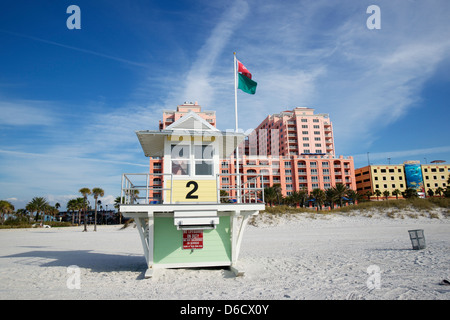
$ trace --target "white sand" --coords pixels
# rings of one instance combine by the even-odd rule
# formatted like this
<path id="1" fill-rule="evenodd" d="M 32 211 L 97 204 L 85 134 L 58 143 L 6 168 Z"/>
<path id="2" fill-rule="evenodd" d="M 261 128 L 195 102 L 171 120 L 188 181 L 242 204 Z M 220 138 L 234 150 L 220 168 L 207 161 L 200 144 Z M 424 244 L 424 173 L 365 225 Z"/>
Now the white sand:
<path id="1" fill-rule="evenodd" d="M 158 270 L 153 279 L 143 279 L 146 268 L 138 232 L 132 227 L 120 231 L 118 226 L 100 226 L 95 234 L 90 226 L 88 233 L 82 232 L 82 227 L 42 229 L 0 230 L 0 299 L 221 299 L 376 299 L 450 299 L 450 286 L 438 285 L 442 279 L 450 279 L 450 219 L 444 217 L 440 211 L 438 220 L 420 216 L 411 219 L 406 212 L 398 213 L 405 218 L 386 218 L 385 214 L 373 213 L 373 217 L 330 215 L 313 215 L 306 214 L 270 218 L 266 214 L 247 227 L 238 263 L 246 270 L 245 276 L 236 278 L 228 269 L 214 268 Z M 424 250 L 413 250 L 408 233 L 409 229 L 424 229 L 427 245 Z M 68 289 L 67 280 L 74 275 L 67 270 L 73 264 L 80 268 L 80 289 Z M 376 277 L 380 280 L 378 288 L 368 288 L 367 281 Z M 367 274 L 368 267 L 380 269 L 378 274 Z"/>

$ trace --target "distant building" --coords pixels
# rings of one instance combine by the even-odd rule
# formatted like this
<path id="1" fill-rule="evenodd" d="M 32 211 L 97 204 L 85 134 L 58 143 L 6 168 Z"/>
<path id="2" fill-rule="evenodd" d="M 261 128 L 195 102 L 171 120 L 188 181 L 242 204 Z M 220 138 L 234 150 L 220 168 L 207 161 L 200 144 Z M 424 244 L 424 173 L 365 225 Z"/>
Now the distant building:
<path id="1" fill-rule="evenodd" d="M 190 111 L 194 112 L 204 119 L 210 124 L 216 128 L 216 118 L 215 111 L 201 111 L 201 106 L 196 102 L 184 102 L 184 104 L 177 106 L 177 110 L 163 110 L 163 120 L 159 122 L 159 128 L 160 130 L 164 129 L 185 115 Z"/>
<path id="2" fill-rule="evenodd" d="M 255 130 L 253 135 L 249 135 L 249 146 L 248 155 L 297 156 L 311 156 L 309 155 L 335 157 L 334 142 L 332 124 L 328 114 L 314 114 L 314 109 L 297 107 L 293 110 L 267 116 Z"/>
<path id="3" fill-rule="evenodd" d="M 368 192 L 375 193 L 375 190 L 379 190 L 382 194 L 385 191 L 389 191 L 391 196 L 396 197 L 391 194 L 397 189 L 402 193 L 406 188 L 406 182 L 404 169 L 404 165 L 371 165 L 355 169 L 356 191 L 360 194 L 364 195 Z M 397 197 L 402 198 L 401 194 Z"/>
<path id="4" fill-rule="evenodd" d="M 409 188 L 416 189 L 421 196 L 427 196 L 430 189 L 435 193 L 437 188 L 445 189 L 447 186 L 447 182 L 450 172 L 450 165 L 446 164 L 420 164 L 420 161 L 407 161 L 403 164 L 389 165 L 371 165 L 355 169 L 356 184 L 358 193 L 364 195 L 369 191 L 372 193 L 379 189 L 382 194 L 385 190 L 390 192 L 391 198 L 396 197 L 391 193 L 397 189 L 402 192 Z M 377 197 L 373 194 L 372 198 Z M 399 194 L 399 198 L 403 197 Z"/>
<path id="5" fill-rule="evenodd" d="M 314 108 L 297 108 L 293 110 L 267 116 L 247 138 L 239 148 L 239 172 L 245 176 L 244 182 L 253 175 L 262 175 L 263 188 L 279 184 L 283 195 L 286 196 L 303 189 L 309 192 L 317 188 L 328 189 L 339 183 L 346 185 L 350 189 L 356 190 L 353 157 L 335 157 L 334 142 L 332 124 L 328 114 L 314 114 Z M 179 120 L 191 110 L 216 128 L 216 117 L 214 111 L 202 111 L 201 106 L 196 103 L 186 103 L 177 106 L 177 110 L 164 110 L 163 119 L 158 126 L 162 130 Z M 235 154 L 228 158 L 220 160 L 220 173 L 225 175 L 236 173 L 236 163 Z M 221 188 L 227 190 L 232 197 L 235 193 L 235 178 L 222 176 L 219 181 Z M 164 161 L 160 158 L 150 158 L 150 173 L 159 173 L 163 172 Z M 149 194 L 152 201 L 162 201 L 162 192 L 156 191 Z M 163 186 L 162 176 L 153 176 L 151 183 L 156 186 Z"/>
<path id="6" fill-rule="evenodd" d="M 437 188 L 446 189 L 447 185 L 447 181 L 449 177 L 450 173 L 450 164 L 425 164 L 421 166 L 422 175 L 424 184 L 425 192 L 426 194 L 431 189 L 435 193 Z"/>

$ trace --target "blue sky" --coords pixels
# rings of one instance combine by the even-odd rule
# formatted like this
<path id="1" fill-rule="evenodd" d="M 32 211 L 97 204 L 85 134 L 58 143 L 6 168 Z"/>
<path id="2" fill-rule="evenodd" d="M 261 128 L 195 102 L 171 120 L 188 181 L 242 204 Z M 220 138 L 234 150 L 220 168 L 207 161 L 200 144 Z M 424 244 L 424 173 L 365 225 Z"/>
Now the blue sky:
<path id="1" fill-rule="evenodd" d="M 146 172 L 148 165 L 135 134 L 135 130 L 156 129 L 164 109 L 173 109 L 185 101 L 197 101 L 205 110 L 216 110 L 218 129 L 234 129 L 233 51 L 252 73 L 259 86 L 255 96 L 239 92 L 239 125 L 245 131 L 255 127 L 268 115 L 297 107 L 314 107 L 317 113 L 328 113 L 333 123 L 337 155 L 354 156 L 356 168 L 367 165 L 367 151 L 372 164 L 401 163 L 406 160 L 419 160 L 423 163 L 438 160 L 450 161 L 449 121 L 450 81 L 450 2 L 446 0 L 408 1 L 323 0 L 311 1 L 189 1 L 97 0 L 49 1 L 15 0 L 1 3 L 0 11 L 0 199 L 8 199 L 19 209 L 35 196 L 44 196 L 53 204 L 79 196 L 78 190 L 83 187 L 102 187 L 105 191 L 104 204 L 111 203 L 120 193 L 120 176 L 126 172 Z M 73 3 L 81 8 L 81 30 L 68 30 L 66 8 Z M 370 16 L 365 10 L 374 3 L 381 8 L 381 29 L 369 30 L 365 22 Z"/>

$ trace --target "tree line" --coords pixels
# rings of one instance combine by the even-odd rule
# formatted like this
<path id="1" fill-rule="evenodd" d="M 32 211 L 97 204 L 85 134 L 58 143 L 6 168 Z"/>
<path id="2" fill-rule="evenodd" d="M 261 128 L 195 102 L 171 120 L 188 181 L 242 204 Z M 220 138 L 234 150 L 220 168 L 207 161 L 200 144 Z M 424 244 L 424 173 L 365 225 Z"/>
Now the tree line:
<path id="1" fill-rule="evenodd" d="M 52 216 L 54 218 L 59 212 L 60 205 L 58 202 L 52 207 L 44 197 L 35 197 L 25 205 L 25 209 L 19 209 L 16 213 L 16 218 L 20 220 L 20 221 L 29 220 L 28 213 L 31 218 L 34 214 L 34 221 L 38 221 L 40 218 L 40 226 L 44 226 L 44 220 L 46 215 Z M 78 211 L 78 221 L 81 221 L 81 213 L 84 213 L 84 232 L 87 231 L 87 225 L 86 221 L 88 205 L 88 196 L 91 195 L 95 198 L 94 231 L 97 231 L 97 216 L 98 198 L 104 196 L 104 190 L 100 188 L 96 187 L 92 189 L 86 188 L 80 188 L 79 192 L 83 196 L 78 198 L 69 200 L 67 204 L 67 211 Z M 1 224 L 4 224 L 6 214 L 10 214 L 14 213 L 14 206 L 8 201 L 4 200 L 0 200 Z M 74 224 L 74 215 L 72 215 L 72 224 Z"/>
<path id="2" fill-rule="evenodd" d="M 284 197 L 282 196 L 280 184 L 274 184 L 273 186 L 264 188 L 264 196 L 265 202 L 271 206 L 275 204 L 298 205 L 305 208 L 312 199 L 321 211 L 326 202 L 332 206 L 335 204 L 343 205 L 344 201 L 350 201 L 354 202 L 360 199 L 362 197 L 357 192 L 349 188 L 343 184 L 336 184 L 334 187 L 324 190 L 317 188 L 313 189 L 309 194 L 307 188 L 304 188 L 298 191 L 294 191 Z"/>

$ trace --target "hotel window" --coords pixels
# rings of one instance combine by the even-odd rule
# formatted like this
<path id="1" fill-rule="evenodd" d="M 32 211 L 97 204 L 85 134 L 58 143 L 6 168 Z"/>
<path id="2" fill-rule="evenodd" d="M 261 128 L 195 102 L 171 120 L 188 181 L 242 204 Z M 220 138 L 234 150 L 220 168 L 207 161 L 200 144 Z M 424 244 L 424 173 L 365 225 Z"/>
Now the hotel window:
<path id="1" fill-rule="evenodd" d="M 302 125 L 302 128 L 308 128 L 308 125 Z"/>
<path id="2" fill-rule="evenodd" d="M 317 169 L 311 169 L 311 175 L 317 175 Z"/>
<path id="3" fill-rule="evenodd" d="M 317 143 L 316 142 L 315 147 L 321 147 L 321 143 Z"/>
<path id="4" fill-rule="evenodd" d="M 318 154 L 322 153 L 322 150 L 321 149 L 317 149 L 316 148 L 315 153 L 320 153 Z"/>
<path id="5" fill-rule="evenodd" d="M 312 186 L 313 189 L 315 189 L 319 188 L 319 185 L 317 183 L 313 183 Z"/>
<path id="6" fill-rule="evenodd" d="M 291 170 L 285 170 L 285 175 L 292 175 L 292 174 Z"/>
<path id="7" fill-rule="evenodd" d="M 314 130 L 315 129 L 319 129 L 319 125 L 313 125 Z"/>
<path id="8" fill-rule="evenodd" d="M 328 176 L 324 176 L 323 179 L 324 182 L 326 182 L 330 181 L 330 177 Z"/>
<path id="9" fill-rule="evenodd" d="M 323 174 L 329 174 L 329 169 L 323 169 Z"/>
<path id="10" fill-rule="evenodd" d="M 305 118 L 301 119 L 301 122 L 307 122 L 307 119 L 303 119 Z"/>
<path id="11" fill-rule="evenodd" d="M 308 149 L 304 149 L 304 153 L 305 153 L 309 154 L 310 152 L 310 150 Z"/>
<path id="12" fill-rule="evenodd" d="M 318 177 L 316 176 L 312 176 L 311 179 L 312 182 L 318 182 Z"/>
<path id="13" fill-rule="evenodd" d="M 314 140 L 317 141 L 321 141 L 321 138 L 319 137 L 315 137 Z"/>
<path id="14" fill-rule="evenodd" d="M 324 185 L 324 189 L 330 189 L 331 187 L 330 183 L 325 183 Z"/>
<path id="15" fill-rule="evenodd" d="M 316 135 L 320 135 L 320 131 L 314 131 L 315 136 Z"/>
<path id="16" fill-rule="evenodd" d="M 302 131 L 303 136 L 304 135 L 307 135 L 308 133 L 308 131 Z"/>
<path id="17" fill-rule="evenodd" d="M 309 143 L 303 143 L 303 147 L 309 147 Z"/>
<path id="18" fill-rule="evenodd" d="M 319 122 L 319 119 L 313 119 L 313 122 L 317 122 L 315 123 Z"/>
<path id="19" fill-rule="evenodd" d="M 291 182 L 292 181 L 292 177 L 285 177 L 285 181 L 287 182 Z"/>
<path id="20" fill-rule="evenodd" d="M 305 141 L 309 141 L 309 138 L 307 137 L 303 137 L 302 140 Z"/>

